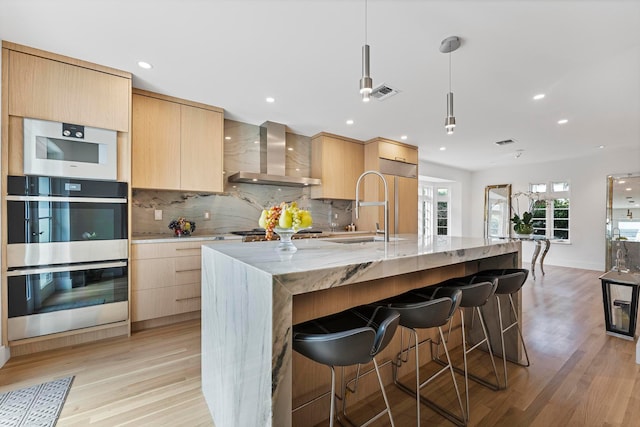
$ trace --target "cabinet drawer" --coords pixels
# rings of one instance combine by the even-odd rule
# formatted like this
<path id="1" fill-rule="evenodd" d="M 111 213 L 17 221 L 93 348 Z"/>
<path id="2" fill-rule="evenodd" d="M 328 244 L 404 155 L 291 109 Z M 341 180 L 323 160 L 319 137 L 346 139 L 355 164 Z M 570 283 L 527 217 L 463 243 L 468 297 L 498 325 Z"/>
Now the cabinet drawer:
<path id="1" fill-rule="evenodd" d="M 160 289 L 151 289 L 132 292 L 132 321 L 139 321 L 200 310 L 200 284 L 193 284 L 182 286 L 173 286 Z"/>
<path id="2" fill-rule="evenodd" d="M 132 291 L 147 289 L 157 289 L 175 285 L 175 263 L 173 259 L 143 259 L 139 260 L 133 260 L 131 263 Z"/>
<path id="3" fill-rule="evenodd" d="M 148 244 L 132 244 L 132 259 L 170 258 L 194 256 L 200 257 L 203 241 L 195 241 L 191 242 L 164 243 Z"/>

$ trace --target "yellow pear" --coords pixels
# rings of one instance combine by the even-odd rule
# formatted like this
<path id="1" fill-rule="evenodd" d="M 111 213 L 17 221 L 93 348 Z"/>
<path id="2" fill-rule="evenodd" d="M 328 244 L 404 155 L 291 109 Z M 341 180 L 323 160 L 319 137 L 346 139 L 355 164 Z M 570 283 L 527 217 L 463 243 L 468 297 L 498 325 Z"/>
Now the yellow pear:
<path id="1" fill-rule="evenodd" d="M 279 227 L 282 228 L 291 228 L 293 223 L 293 220 L 292 215 L 289 211 L 285 209 L 282 212 L 279 219 Z"/>
<path id="2" fill-rule="evenodd" d="M 304 210 L 299 212 L 300 220 L 300 227 L 302 228 L 306 228 L 311 227 L 313 222 L 312 217 L 309 211 Z"/>
<path id="3" fill-rule="evenodd" d="M 259 227 L 264 228 L 266 229 L 267 227 L 267 222 L 266 224 L 268 212 L 267 210 L 263 210 L 259 219 Z"/>

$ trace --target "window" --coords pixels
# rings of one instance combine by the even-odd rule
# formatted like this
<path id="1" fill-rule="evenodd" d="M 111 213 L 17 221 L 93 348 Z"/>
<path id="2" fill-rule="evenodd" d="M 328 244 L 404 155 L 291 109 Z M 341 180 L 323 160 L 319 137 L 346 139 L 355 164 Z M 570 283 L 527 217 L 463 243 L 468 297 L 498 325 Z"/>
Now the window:
<path id="1" fill-rule="evenodd" d="M 427 185 L 421 185 L 419 196 L 419 233 L 426 237 L 437 235 L 449 235 L 450 231 L 450 188 L 441 186 L 434 184 L 437 186 Z"/>
<path id="2" fill-rule="evenodd" d="M 534 234 L 544 236 L 558 240 L 568 241 L 570 237 L 570 199 L 569 195 L 570 187 L 569 183 L 565 181 L 542 183 L 529 184 L 533 199 L 531 207 L 533 218 Z"/>
<path id="3" fill-rule="evenodd" d="M 437 201 L 437 235 L 448 235 L 448 201 Z"/>

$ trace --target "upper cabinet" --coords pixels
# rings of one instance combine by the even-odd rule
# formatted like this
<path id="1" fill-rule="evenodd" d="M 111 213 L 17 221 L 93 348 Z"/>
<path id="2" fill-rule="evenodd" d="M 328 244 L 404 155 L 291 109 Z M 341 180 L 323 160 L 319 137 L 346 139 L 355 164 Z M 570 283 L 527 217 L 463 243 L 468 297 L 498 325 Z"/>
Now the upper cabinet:
<path id="1" fill-rule="evenodd" d="M 334 199 L 355 200 L 355 186 L 358 178 L 364 171 L 364 145 L 359 141 L 325 133 L 321 133 L 312 137 L 312 167 L 311 171 L 312 177 L 321 179 L 322 185 L 311 188 L 311 197 L 318 199 Z"/>
<path id="2" fill-rule="evenodd" d="M 13 50 L 9 50 L 8 61 L 8 108 L 10 116 L 28 117 L 83 125 L 125 132 L 129 130 L 129 104 L 131 85 L 130 75 L 103 67 L 98 70 L 46 58 L 33 54 Z"/>
<path id="3" fill-rule="evenodd" d="M 218 108 L 140 90 L 133 89 L 132 138 L 132 187 L 137 188 L 214 192 L 223 192 L 223 110 Z"/>
<path id="4" fill-rule="evenodd" d="M 418 151 L 416 147 L 381 138 L 374 140 L 378 147 L 378 157 L 384 159 L 392 160 L 410 164 L 418 164 Z"/>

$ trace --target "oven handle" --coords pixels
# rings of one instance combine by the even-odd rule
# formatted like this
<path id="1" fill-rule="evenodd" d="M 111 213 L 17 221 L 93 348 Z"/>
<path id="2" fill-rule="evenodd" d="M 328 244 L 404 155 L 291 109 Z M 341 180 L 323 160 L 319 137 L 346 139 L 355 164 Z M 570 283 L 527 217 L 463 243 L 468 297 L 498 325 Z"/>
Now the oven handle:
<path id="1" fill-rule="evenodd" d="M 46 196 L 24 196 L 8 195 L 5 200 L 12 201 L 25 201 L 48 202 L 73 202 L 82 203 L 80 202 L 89 203 L 127 203 L 127 198 L 105 198 L 83 197 L 68 197 Z"/>
<path id="2" fill-rule="evenodd" d="M 116 262 L 97 263 L 87 264 L 83 264 L 63 266 L 22 269 L 11 270 L 7 272 L 7 277 L 17 276 L 21 276 L 33 274 L 62 272 L 86 270 L 91 269 L 99 269 L 117 267 L 127 267 L 127 261 L 118 261 Z"/>

